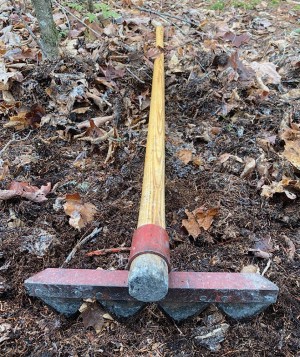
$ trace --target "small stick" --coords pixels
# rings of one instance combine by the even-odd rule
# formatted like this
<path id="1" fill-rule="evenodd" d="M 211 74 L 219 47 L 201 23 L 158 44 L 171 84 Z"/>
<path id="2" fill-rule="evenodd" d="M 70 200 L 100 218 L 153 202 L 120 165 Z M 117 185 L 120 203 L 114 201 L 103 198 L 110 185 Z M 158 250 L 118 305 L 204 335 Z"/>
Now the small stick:
<path id="1" fill-rule="evenodd" d="M 269 259 L 266 266 L 263 271 L 261 275 L 264 276 L 264 275 L 267 271 L 269 268 L 271 264 L 271 259 Z"/>
<path id="2" fill-rule="evenodd" d="M 169 23 L 175 27 L 184 35 L 184 33 L 178 25 L 170 21 L 166 16 L 166 15 L 159 12 L 158 11 L 150 10 L 143 8 L 138 7 L 136 8 L 140 10 L 140 11 L 144 11 L 147 12 L 152 13 L 158 16 L 168 23 Z"/>
<path id="3" fill-rule="evenodd" d="M 136 7 L 137 9 L 144 12 L 147 12 L 155 14 L 163 18 L 166 17 L 172 18 L 186 23 L 193 26 L 198 26 L 198 24 L 192 21 L 188 20 L 185 19 L 177 16 L 166 13 L 161 13 L 157 11 L 150 9 L 145 8 L 137 6 Z"/>
<path id="4" fill-rule="evenodd" d="M 93 120 L 94 124 L 98 127 L 103 124 L 112 120 L 113 118 L 114 120 L 114 115 L 109 115 L 111 116 L 97 117 L 90 119 Z M 88 127 L 90 127 L 90 120 L 86 120 L 82 122 L 76 125 L 80 129 Z"/>
<path id="5" fill-rule="evenodd" d="M 114 133 L 114 129 L 112 128 L 111 130 L 102 136 L 98 138 L 94 138 L 89 136 L 85 137 L 82 137 L 77 140 L 89 141 L 92 144 L 98 144 L 112 137 L 113 137 Z"/>
<path id="6" fill-rule="evenodd" d="M 130 251 L 131 248 L 129 247 L 121 247 L 117 248 L 113 248 L 103 249 L 92 251 L 88 253 L 86 253 L 86 256 L 97 256 L 109 254 L 114 253 L 125 252 Z"/>
<path id="7" fill-rule="evenodd" d="M 62 268 L 71 261 L 71 260 L 79 249 L 80 248 L 91 239 L 95 237 L 102 229 L 103 228 L 95 228 L 89 235 L 83 238 L 77 242 L 75 246 L 69 254 L 64 262 L 61 266 L 61 268 Z"/>
<path id="8" fill-rule="evenodd" d="M 30 130 L 27 136 L 23 138 L 19 139 L 16 139 L 15 134 L 13 134 L 13 138 L 7 142 L 5 146 L 0 150 L 0 158 L 1 156 L 6 150 L 9 146 L 10 145 L 15 142 L 27 140 L 31 134 L 32 132 L 32 130 Z"/>
<path id="9" fill-rule="evenodd" d="M 143 83 L 144 85 L 145 82 L 136 76 L 130 69 L 126 68 L 126 69 L 130 74 L 130 75 L 140 82 L 141 83 Z"/>

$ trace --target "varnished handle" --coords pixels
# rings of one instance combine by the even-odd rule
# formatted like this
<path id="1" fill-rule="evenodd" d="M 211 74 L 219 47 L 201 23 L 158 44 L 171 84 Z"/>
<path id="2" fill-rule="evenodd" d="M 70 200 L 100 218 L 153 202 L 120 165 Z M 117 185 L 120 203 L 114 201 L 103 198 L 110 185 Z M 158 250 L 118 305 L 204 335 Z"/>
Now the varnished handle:
<path id="1" fill-rule="evenodd" d="M 129 278 L 128 276 L 129 295 L 140 301 L 149 302 L 159 301 L 165 297 L 168 291 L 168 268 L 169 244 L 167 235 L 165 230 L 165 94 L 164 71 L 164 55 L 162 51 L 155 60 L 154 67 L 152 85 L 151 100 L 149 120 L 143 183 L 137 230 L 132 243 Z M 156 28 L 156 46 L 163 49 L 163 27 L 160 26 Z"/>
<path id="2" fill-rule="evenodd" d="M 138 223 L 138 227 L 147 224 L 154 224 L 165 228 L 165 98 L 164 63 L 164 55 L 162 51 L 155 60 L 152 84 L 151 100 L 148 131 L 143 183 Z M 156 46 L 163 49 L 163 27 L 159 25 L 156 29 Z"/>

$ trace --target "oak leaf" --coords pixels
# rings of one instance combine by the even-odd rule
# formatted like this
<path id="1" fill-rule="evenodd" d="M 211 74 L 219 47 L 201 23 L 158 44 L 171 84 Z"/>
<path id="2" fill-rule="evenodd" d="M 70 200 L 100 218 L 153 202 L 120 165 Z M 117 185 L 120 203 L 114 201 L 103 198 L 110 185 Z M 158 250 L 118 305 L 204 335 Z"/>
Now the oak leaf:
<path id="1" fill-rule="evenodd" d="M 93 204 L 89 203 L 83 203 L 79 194 L 75 193 L 76 194 L 66 194 L 66 202 L 63 207 L 66 214 L 70 216 L 69 223 L 71 226 L 79 230 L 86 226 L 89 222 L 93 221 L 95 215 L 97 211 L 97 209 Z"/>
<path id="2" fill-rule="evenodd" d="M 199 208 L 198 208 L 191 212 L 187 210 L 185 210 L 186 216 L 187 214 L 188 219 L 186 219 L 182 220 L 182 225 L 193 238 L 195 239 L 199 236 L 201 232 L 201 228 L 207 231 L 210 227 L 213 221 L 214 217 L 218 214 L 219 210 L 219 207 L 215 207 L 213 208 L 207 209 L 203 206 Z"/>
<path id="3" fill-rule="evenodd" d="M 81 306 L 80 310 L 83 323 L 84 327 L 86 328 L 90 327 L 94 328 L 97 333 L 100 333 L 104 327 L 105 321 L 104 317 L 103 317 L 106 313 L 97 302 L 93 302 L 95 303 L 85 303 Z"/>

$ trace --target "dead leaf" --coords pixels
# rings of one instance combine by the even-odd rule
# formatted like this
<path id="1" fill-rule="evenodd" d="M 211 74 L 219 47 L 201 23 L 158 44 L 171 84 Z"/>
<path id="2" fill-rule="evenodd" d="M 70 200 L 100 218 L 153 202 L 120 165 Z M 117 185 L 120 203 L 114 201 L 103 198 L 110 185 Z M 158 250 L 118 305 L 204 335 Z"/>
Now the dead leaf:
<path id="1" fill-rule="evenodd" d="M 285 141 L 285 145 L 284 150 L 282 154 L 297 170 L 300 170 L 300 132 L 299 128 L 297 129 L 293 129 L 287 128 L 279 137 Z"/>
<path id="2" fill-rule="evenodd" d="M 125 68 L 120 66 L 119 64 L 119 67 L 114 67 L 111 65 L 106 66 L 108 67 L 100 67 L 100 68 L 105 76 L 105 77 L 107 81 L 111 81 L 113 79 L 119 78 L 123 78 L 125 74 Z"/>
<path id="3" fill-rule="evenodd" d="M 0 324 L 0 344 L 5 341 L 10 340 L 11 338 L 12 325 L 8 323 L 4 322 Z"/>
<path id="4" fill-rule="evenodd" d="M 296 88 L 292 89 L 286 93 L 281 96 L 283 98 L 287 100 L 299 99 L 300 97 L 300 90 L 299 88 Z"/>
<path id="5" fill-rule="evenodd" d="M 247 82 L 250 82 L 254 80 L 255 76 L 255 72 L 248 63 L 243 63 L 239 58 L 237 50 L 236 52 L 232 53 L 228 60 L 229 63 L 232 68 L 237 72 L 239 76 L 239 80 Z"/>
<path id="6" fill-rule="evenodd" d="M 0 90 L 9 90 L 9 79 L 13 79 L 19 81 L 20 83 L 23 79 L 23 75 L 19 72 L 15 71 L 16 72 L 7 72 L 4 62 L 0 61 Z"/>
<path id="7" fill-rule="evenodd" d="M 159 56 L 162 52 L 163 51 L 159 48 L 157 47 L 153 48 L 148 49 L 145 55 L 147 59 L 149 59 L 153 60 L 159 57 Z"/>
<path id="8" fill-rule="evenodd" d="M 263 185 L 262 188 L 261 196 L 268 198 L 272 198 L 275 193 L 285 193 L 288 198 L 292 199 L 296 199 L 297 195 L 293 192 L 300 191 L 300 180 L 295 180 L 285 177 L 281 180 L 282 181 L 276 182 L 273 181 L 270 185 Z"/>
<path id="9" fill-rule="evenodd" d="M 186 149 L 182 149 L 176 153 L 176 155 L 180 161 L 181 161 L 186 165 L 190 162 L 192 161 L 192 157 L 193 155 L 191 150 Z"/>
<path id="10" fill-rule="evenodd" d="M 234 34 L 232 31 L 228 31 L 221 37 L 226 41 L 231 41 L 233 45 L 234 46 L 238 48 L 239 47 L 243 44 L 248 42 L 250 38 L 249 34 L 246 33 L 239 35 Z"/>
<path id="11" fill-rule="evenodd" d="M 192 213 L 187 210 L 185 210 L 186 216 L 187 214 L 188 219 L 186 219 L 182 220 L 182 226 L 187 230 L 188 234 L 192 236 L 195 239 L 200 235 L 201 231 L 200 227 L 199 226 L 193 213 Z"/>
<path id="12" fill-rule="evenodd" d="M 288 237 L 284 235 L 283 237 L 288 248 L 288 252 L 287 250 L 288 256 L 288 260 L 290 261 L 294 261 L 295 253 L 296 253 L 296 249 L 295 245 L 292 240 Z"/>
<path id="13" fill-rule="evenodd" d="M 185 212 L 188 217 L 188 219 L 186 219 L 182 220 L 182 225 L 194 239 L 198 237 L 199 236 L 201 232 L 201 228 L 202 228 L 206 231 L 209 229 L 213 221 L 214 217 L 218 214 L 219 210 L 219 207 L 211 208 L 212 209 L 207 209 L 203 206 L 199 208 L 198 208 L 191 212 L 187 210 L 185 210 Z"/>
<path id="14" fill-rule="evenodd" d="M 99 333 L 103 330 L 105 320 L 103 316 L 106 313 L 97 302 L 93 302 L 95 303 L 84 303 L 85 306 L 80 308 L 82 320 L 83 320 L 83 324 L 85 328 L 91 327 L 94 328 L 97 333 Z"/>
<path id="15" fill-rule="evenodd" d="M 265 238 L 260 238 L 255 240 L 253 248 L 249 249 L 249 252 L 253 254 L 256 258 L 257 257 L 265 259 L 270 259 L 272 256 L 272 252 L 274 251 L 273 247 L 273 243 L 271 239 L 272 238 L 267 237 Z"/>
<path id="16" fill-rule="evenodd" d="M 254 62 L 250 63 L 251 68 L 255 71 L 257 78 L 261 79 L 264 84 L 280 84 L 281 80 L 281 77 L 276 70 L 276 66 L 274 63 L 268 62 Z"/>
<path id="17" fill-rule="evenodd" d="M 213 218 L 217 215 L 219 211 L 219 207 L 215 207 L 210 209 L 206 209 L 205 207 L 200 207 L 193 211 L 193 212 L 200 227 L 207 231 L 210 227 L 213 221 Z"/>
<path id="18" fill-rule="evenodd" d="M 86 226 L 89 222 L 93 221 L 95 215 L 97 211 L 97 209 L 93 204 L 89 203 L 83 203 L 79 194 L 75 193 L 76 194 L 66 194 L 66 202 L 63 206 L 65 213 L 70 216 L 69 223 L 71 226 L 79 230 Z"/>
<path id="19" fill-rule="evenodd" d="M 27 112 L 21 111 L 15 116 L 13 116 L 9 117 L 9 122 L 4 124 L 3 127 L 8 128 L 13 127 L 17 129 L 17 130 L 21 130 L 30 126 L 30 125 L 26 118 Z"/>
<path id="20" fill-rule="evenodd" d="M 38 202 L 39 203 L 47 200 L 46 195 L 50 192 L 51 188 L 51 182 L 46 185 L 39 188 L 35 186 L 31 186 L 29 183 L 25 182 L 21 182 L 13 181 L 9 186 L 7 190 L 0 190 L 0 200 L 7 200 L 18 196 L 23 197 L 34 202 Z"/>
<path id="21" fill-rule="evenodd" d="M 259 267 L 255 265 L 246 265 L 248 266 L 244 266 L 241 270 L 240 272 L 243 273 L 258 273 L 259 275 Z"/>
<path id="22" fill-rule="evenodd" d="M 23 167 L 23 166 L 31 163 L 35 163 L 38 162 L 38 158 L 39 157 L 27 154 L 26 154 L 16 157 L 15 159 L 12 163 L 12 164 L 17 166 L 18 167 Z"/>
<path id="23" fill-rule="evenodd" d="M 245 166 L 240 176 L 242 178 L 244 178 L 250 175 L 254 170 L 256 166 L 256 162 L 255 159 L 248 157 L 245 161 Z"/>
<path id="24" fill-rule="evenodd" d="M 229 158 L 233 158 L 236 161 L 240 163 L 241 163 L 245 162 L 240 158 L 238 156 L 227 153 L 225 153 L 219 156 L 219 158 L 220 163 L 222 163 L 222 164 L 228 160 Z"/>
<path id="25" fill-rule="evenodd" d="M 181 63 L 180 65 L 180 61 L 175 53 L 174 53 L 170 59 L 168 63 L 168 68 L 171 73 L 178 73 L 183 72 L 183 69 Z"/>
<path id="26" fill-rule="evenodd" d="M 29 111 L 20 111 L 16 116 L 12 116 L 9 118 L 10 122 L 4 124 L 3 126 L 6 127 L 13 127 L 19 130 L 26 128 L 30 126 L 34 128 L 37 128 L 41 122 L 41 118 L 45 115 L 45 111 L 43 107 L 42 107 L 38 104 L 36 104 L 31 107 Z"/>
<path id="27" fill-rule="evenodd" d="M 9 165 L 7 161 L 4 161 L 0 159 L 0 181 L 5 179 L 9 174 Z"/>

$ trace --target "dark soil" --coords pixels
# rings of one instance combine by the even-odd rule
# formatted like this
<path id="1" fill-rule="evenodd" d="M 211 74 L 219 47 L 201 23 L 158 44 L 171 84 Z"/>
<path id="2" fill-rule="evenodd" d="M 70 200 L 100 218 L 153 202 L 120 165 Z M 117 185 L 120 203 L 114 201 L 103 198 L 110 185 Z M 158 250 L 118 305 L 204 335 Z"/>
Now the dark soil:
<path id="1" fill-rule="evenodd" d="M 102 227 L 102 232 L 82 247 L 66 267 L 83 268 L 126 269 L 128 253 L 120 253 L 87 258 L 86 253 L 98 249 L 129 246 L 137 221 L 146 141 L 148 108 L 141 110 L 137 97 L 151 87 L 151 69 L 138 58 L 134 66 L 144 66 L 139 82 L 127 72 L 122 78 L 115 79 L 118 89 L 106 96 L 112 106 L 101 110 L 92 103 L 90 114 L 71 114 L 67 116 L 68 122 L 38 127 L 32 126 L 18 133 L 22 139 L 32 130 L 27 140 L 12 143 L 2 156 L 10 165 L 10 174 L 0 182 L 1 189 L 5 189 L 12 180 L 29 182 L 38 187 L 49 182 L 55 188 L 43 203 L 36 203 L 20 198 L 0 202 L 0 284 L 1 304 L 0 330 L 5 323 L 11 325 L 2 331 L 7 338 L 0 342 L 0 350 L 3 356 L 161 356 L 298 356 L 300 345 L 299 249 L 300 245 L 300 223 L 299 198 L 290 201 L 284 194 L 276 194 L 269 200 L 261 196 L 258 184 L 261 177 L 257 170 L 242 178 L 243 164 L 231 158 L 221 165 L 219 158 L 221 154 L 229 153 L 243 159 L 250 157 L 257 159 L 263 152 L 256 139 L 268 135 L 277 135 L 283 117 L 289 112 L 296 122 L 300 104 L 280 101 L 278 91 L 274 90 L 267 99 L 251 101 L 244 83 L 235 83 L 224 80 L 216 66 L 226 64 L 226 60 L 215 59 L 215 53 L 206 54 L 199 50 L 195 61 L 203 64 L 207 77 L 195 75 L 191 79 L 189 70 L 166 76 L 166 212 L 167 229 L 171 240 L 171 261 L 173 270 L 239 272 L 245 265 L 257 265 L 261 273 L 269 261 L 250 255 L 249 250 L 258 242 L 268 239 L 272 242 L 271 264 L 265 276 L 280 287 L 278 302 L 250 321 L 237 322 L 224 317 L 230 327 L 218 353 L 211 352 L 195 343 L 195 327 L 203 325 L 204 317 L 215 311 L 213 307 L 178 327 L 161 313 L 155 305 L 150 305 L 134 320 L 123 323 L 107 321 L 101 333 L 96 333 L 93 328 L 85 328 L 80 314 L 70 319 L 59 315 L 40 301 L 27 295 L 23 284 L 25 279 L 46 267 L 60 267 L 78 240 L 87 235 L 96 227 Z M 92 61 L 65 57 L 59 63 L 39 64 L 23 73 L 24 78 L 37 81 L 32 90 L 15 81 L 13 90 L 15 99 L 28 108 L 37 103 L 55 116 L 57 112 L 45 91 L 50 85 L 52 71 L 63 73 L 85 73 L 90 88 L 97 87 L 95 79 L 100 70 Z M 102 127 L 107 130 L 113 126 L 118 132 L 119 140 L 109 161 L 105 163 L 109 143 L 94 145 L 73 138 L 80 132 L 76 124 L 91 117 L 109 115 L 115 113 L 115 120 Z M 53 206 L 57 198 L 78 191 L 85 202 L 93 203 L 98 211 L 93 222 L 79 232 L 70 226 L 63 209 L 54 210 Z M 208 208 L 219 206 L 219 212 L 209 230 L 194 239 L 182 228 L 182 220 L 186 218 L 185 209 L 191 211 L 203 205 Z M 288 163 L 277 155 L 283 150 L 283 145 L 278 138 L 273 150 L 264 153 L 267 161 L 277 169 L 278 177 L 299 177 Z M 42 229 L 57 238 L 42 257 L 29 251 L 24 241 Z M 225 115 L 220 114 L 225 100 L 221 94 L 226 92 L 230 93 L 236 87 L 241 102 Z M 183 148 L 191 149 L 194 155 L 201 158 L 200 166 L 191 162 L 186 165 L 177 158 L 176 151 Z M 24 165 L 12 164 L 15 159 L 27 153 L 38 159 Z M 4 127 L 1 132 L 1 149 L 12 137 L 13 129 Z M 288 248 L 284 237 L 288 237 L 296 246 L 296 253 L 293 260 L 288 258 Z M 73 165 L 75 160 L 81 152 L 86 152 L 85 168 L 79 169 Z M 286 88 L 295 88 L 294 84 L 286 83 L 296 75 L 291 67 L 285 74 Z M 16 111 L 12 109 L 0 119 L 1 128 Z M 23 224 L 13 224 L 12 214 L 16 216 Z M 105 63 L 105 59 L 100 57 L 97 64 Z M 135 122 L 128 126 L 128 116 Z"/>

